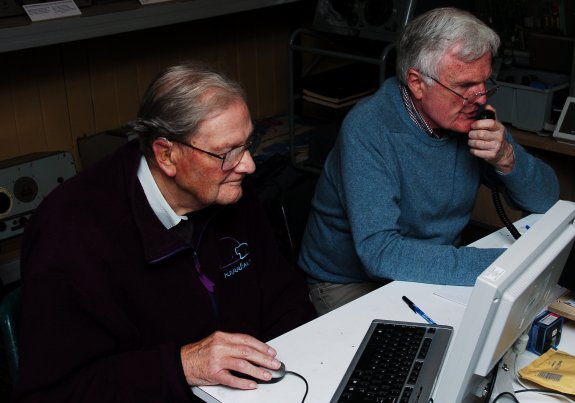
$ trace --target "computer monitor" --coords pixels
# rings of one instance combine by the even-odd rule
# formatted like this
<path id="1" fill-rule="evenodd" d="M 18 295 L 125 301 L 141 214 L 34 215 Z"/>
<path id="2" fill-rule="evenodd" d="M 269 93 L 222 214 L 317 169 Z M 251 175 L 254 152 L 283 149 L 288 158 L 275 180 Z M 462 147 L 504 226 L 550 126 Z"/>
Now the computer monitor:
<path id="1" fill-rule="evenodd" d="M 553 136 L 556 140 L 566 142 L 575 145 L 575 97 L 567 97 L 555 129 L 553 133 Z"/>
<path id="2" fill-rule="evenodd" d="M 477 278 L 461 322 L 457 329 L 434 391 L 434 402 L 458 402 L 465 403 L 479 401 L 479 397 L 489 384 L 492 375 L 505 354 L 523 332 L 529 329 L 536 316 L 552 301 L 555 288 L 575 239 L 575 203 L 559 200 L 549 211 L 540 217 L 538 221 L 517 240 Z M 491 395 L 491 400 L 505 388 L 511 389 L 511 375 L 502 376 L 502 370 L 497 376 L 498 389 Z M 506 380 L 507 386 L 500 387 Z"/>

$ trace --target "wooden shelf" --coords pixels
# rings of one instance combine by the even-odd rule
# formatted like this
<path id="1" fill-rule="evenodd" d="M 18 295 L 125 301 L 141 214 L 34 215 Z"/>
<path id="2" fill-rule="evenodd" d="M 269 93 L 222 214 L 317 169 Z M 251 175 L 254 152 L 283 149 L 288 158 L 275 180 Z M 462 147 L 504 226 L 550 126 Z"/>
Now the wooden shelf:
<path id="1" fill-rule="evenodd" d="M 557 141 L 552 136 L 542 136 L 535 133 L 521 130 L 510 127 L 508 127 L 514 139 L 520 144 L 526 147 L 538 149 L 565 155 L 575 157 L 575 145 L 572 145 Z"/>
<path id="2" fill-rule="evenodd" d="M 226 1 L 204 0 L 173 1 L 142 6 L 137 0 L 123 0 L 104 4 L 99 4 L 81 8 L 82 16 L 36 22 L 32 22 L 26 17 L 13 17 L 0 19 L 0 52 L 5 52 L 73 41 L 150 28 L 207 18 L 265 7 L 295 2 L 300 0 L 240 0 Z"/>

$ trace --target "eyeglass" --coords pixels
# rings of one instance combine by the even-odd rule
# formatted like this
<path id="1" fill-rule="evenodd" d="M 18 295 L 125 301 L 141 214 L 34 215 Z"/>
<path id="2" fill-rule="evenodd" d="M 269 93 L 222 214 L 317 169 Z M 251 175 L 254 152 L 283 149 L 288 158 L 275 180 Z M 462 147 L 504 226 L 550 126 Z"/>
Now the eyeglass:
<path id="1" fill-rule="evenodd" d="M 201 152 L 218 159 L 222 161 L 221 169 L 224 171 L 230 170 L 234 168 L 238 165 L 242 158 L 246 150 L 247 150 L 254 144 L 256 136 L 252 135 L 248 138 L 246 143 L 233 148 L 228 151 L 224 153 L 218 154 L 207 151 L 181 141 L 173 139 L 166 139 L 174 143 L 177 143 Z"/>
<path id="2" fill-rule="evenodd" d="M 462 95 L 445 85 L 433 77 L 428 75 L 425 75 L 441 86 L 462 99 L 463 99 L 463 105 L 472 104 L 479 98 L 483 96 L 489 97 L 496 93 L 499 87 L 494 80 L 490 76 L 489 82 L 494 86 L 484 92 L 485 93 L 480 92 L 473 94 L 468 97 Z"/>

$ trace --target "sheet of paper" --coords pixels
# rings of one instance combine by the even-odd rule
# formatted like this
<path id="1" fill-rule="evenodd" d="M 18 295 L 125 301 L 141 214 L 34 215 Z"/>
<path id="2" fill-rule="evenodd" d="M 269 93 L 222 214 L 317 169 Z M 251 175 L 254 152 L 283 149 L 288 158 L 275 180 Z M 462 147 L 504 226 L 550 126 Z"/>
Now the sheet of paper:
<path id="1" fill-rule="evenodd" d="M 445 285 L 443 286 L 439 286 L 433 293 L 438 296 L 453 302 L 466 306 L 471 294 L 473 287 L 455 286 L 449 286 Z"/>
<path id="2" fill-rule="evenodd" d="M 28 4 L 22 6 L 29 17 L 33 22 L 80 15 L 82 14 L 73 0 L 60 0 L 62 1 L 57 1 L 42 3 Z"/>
<path id="3" fill-rule="evenodd" d="M 432 293 L 435 295 L 453 302 L 466 306 L 472 293 L 473 287 L 455 286 L 450 286 L 444 285 L 439 287 Z M 557 299 L 568 290 L 558 285 L 557 284 L 553 291 L 553 299 Z"/>

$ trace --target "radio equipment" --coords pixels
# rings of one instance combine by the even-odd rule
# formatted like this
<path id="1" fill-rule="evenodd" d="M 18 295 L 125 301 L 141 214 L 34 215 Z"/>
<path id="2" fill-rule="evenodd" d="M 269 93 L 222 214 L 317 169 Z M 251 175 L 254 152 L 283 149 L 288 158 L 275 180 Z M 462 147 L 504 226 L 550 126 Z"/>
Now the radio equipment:
<path id="1" fill-rule="evenodd" d="M 0 161 L 0 240 L 16 236 L 22 233 L 25 225 L 33 211 L 38 207 L 41 202 L 54 188 L 65 180 L 75 175 L 76 171 L 73 158 L 70 152 L 45 152 L 29 154 L 7 160 Z"/>
<path id="2" fill-rule="evenodd" d="M 349 36 L 379 40 L 387 42 L 394 42 L 398 33 L 412 17 L 415 6 L 415 0 L 318 0 L 313 23 L 313 28 L 320 31 L 329 32 Z"/>

